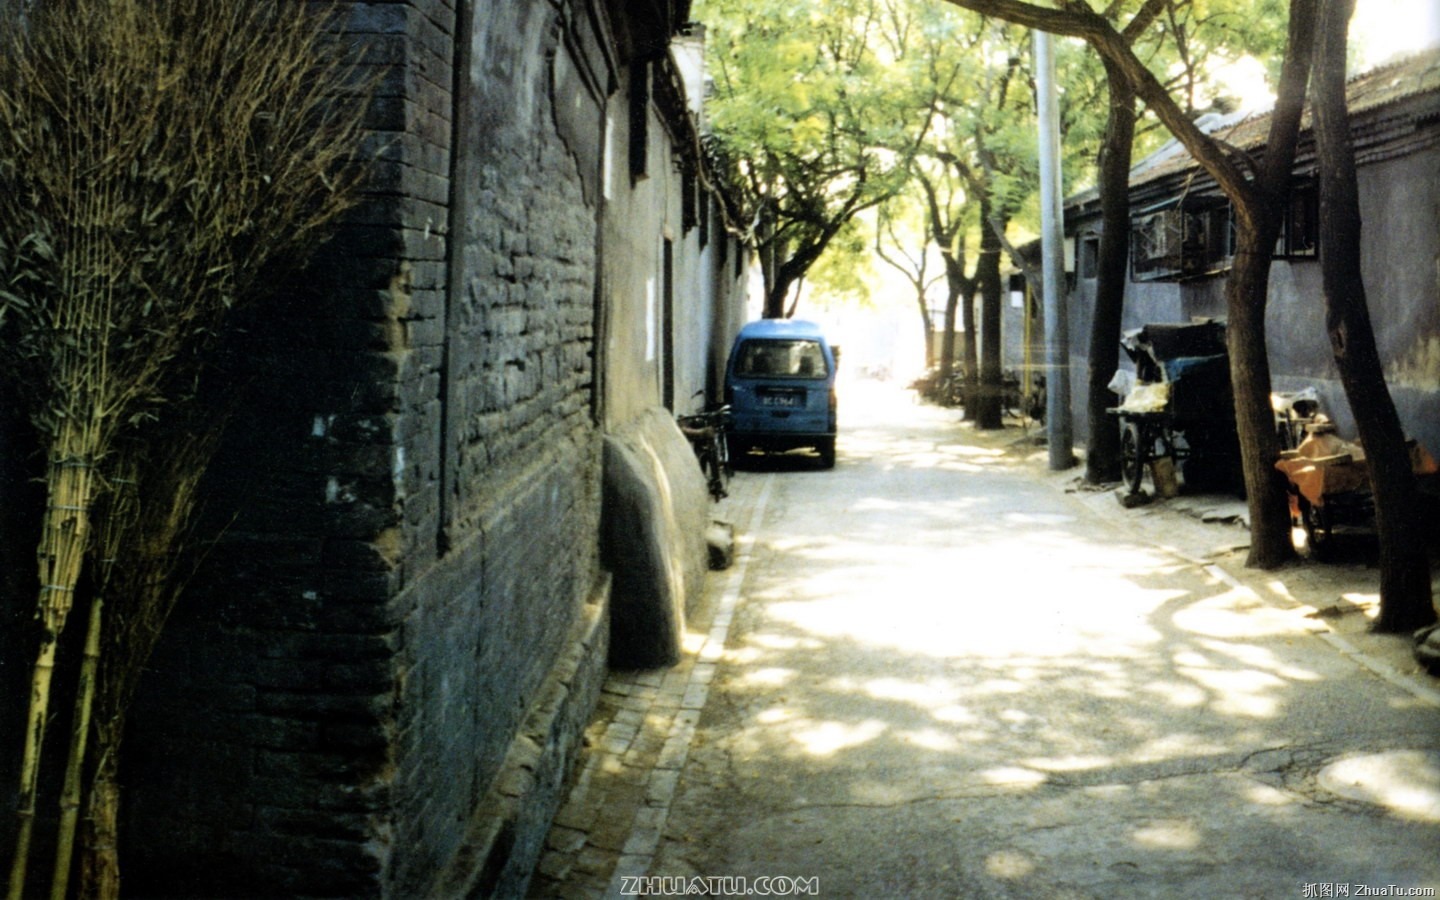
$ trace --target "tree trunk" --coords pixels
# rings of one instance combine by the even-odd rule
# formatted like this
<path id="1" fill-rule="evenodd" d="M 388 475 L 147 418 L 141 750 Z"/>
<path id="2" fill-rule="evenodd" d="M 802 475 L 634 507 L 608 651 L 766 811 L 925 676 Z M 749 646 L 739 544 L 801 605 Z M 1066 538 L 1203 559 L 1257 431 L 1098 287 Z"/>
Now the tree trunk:
<path id="1" fill-rule="evenodd" d="M 924 339 L 924 350 L 925 368 L 927 372 L 935 367 L 936 363 L 933 338 L 934 332 L 934 321 L 930 314 L 923 291 L 917 297 L 919 308 L 922 328 Z"/>
<path id="2" fill-rule="evenodd" d="M 1226 288 L 1230 364 L 1236 418 L 1250 517 L 1251 547 L 1246 565 L 1269 570 L 1294 557 L 1286 479 L 1273 467 L 1280 451 L 1270 401 L 1271 383 L 1265 336 L 1265 312 L 1272 255 L 1292 174 L 1300 122 L 1312 58 L 1316 0 L 1292 0 L 1288 43 L 1259 178 L 1248 189 L 1229 189 L 1237 223 L 1237 250 Z"/>
<path id="3" fill-rule="evenodd" d="M 763 318 L 786 318 L 785 300 L 788 289 L 788 284 L 785 285 L 772 285 L 766 292 L 763 305 L 762 314 Z"/>
<path id="4" fill-rule="evenodd" d="M 993 228 L 982 227 L 976 274 L 981 297 L 980 377 L 978 390 L 974 399 L 974 412 L 971 417 L 977 427 L 985 429 L 1003 429 L 1003 388 L 1001 366 L 1001 315 L 1003 296 L 1000 267 L 1001 243 Z M 987 199 L 981 202 L 981 221 L 988 224 L 991 214 L 991 202 Z"/>
<path id="5" fill-rule="evenodd" d="M 1237 236 L 1237 251 L 1225 289 L 1228 314 L 1227 337 L 1235 414 L 1251 525 L 1251 546 L 1246 565 L 1254 568 L 1273 569 L 1294 556 L 1285 477 L 1274 468 L 1280 449 L 1270 404 L 1271 378 L 1266 348 L 1265 303 L 1269 270 L 1277 228 L 1240 225 Z"/>
<path id="6" fill-rule="evenodd" d="M 1434 622 L 1429 563 L 1423 541 L 1416 486 L 1400 420 L 1388 389 L 1376 346 L 1361 270 L 1360 238 L 1362 225 L 1345 90 L 1346 31 L 1355 0 L 1323 0 L 1312 80 L 1312 103 L 1319 170 L 1320 242 L 1327 329 L 1341 379 L 1363 445 L 1373 491 L 1380 550 L 1380 611 L 1374 626 L 1377 631 L 1411 632 Z"/>
<path id="7" fill-rule="evenodd" d="M 938 361 L 940 384 L 947 382 L 954 370 L 956 355 L 956 326 L 960 303 L 965 283 L 962 262 L 949 250 L 942 248 L 942 258 L 944 262 L 946 275 L 947 294 L 943 320 L 940 352 Z"/>
<path id="8" fill-rule="evenodd" d="M 1120 434 L 1117 422 L 1106 410 L 1116 404 L 1109 384 L 1118 365 L 1129 249 L 1129 208 L 1128 189 L 1136 116 L 1135 94 L 1123 72 L 1108 62 L 1106 66 L 1110 105 L 1104 143 L 1099 156 L 1099 172 L 1102 225 L 1097 266 L 1098 280 L 1090 335 L 1087 408 L 1088 434 L 1085 480 L 1092 485 L 1120 480 Z"/>
<path id="9" fill-rule="evenodd" d="M 979 373 L 977 336 L 978 326 L 976 321 L 974 296 L 977 282 L 972 278 L 965 281 L 959 300 L 962 326 L 961 353 L 961 367 L 964 378 L 964 393 L 966 404 L 965 419 L 974 419 L 972 400 L 978 393 L 978 383 Z"/>

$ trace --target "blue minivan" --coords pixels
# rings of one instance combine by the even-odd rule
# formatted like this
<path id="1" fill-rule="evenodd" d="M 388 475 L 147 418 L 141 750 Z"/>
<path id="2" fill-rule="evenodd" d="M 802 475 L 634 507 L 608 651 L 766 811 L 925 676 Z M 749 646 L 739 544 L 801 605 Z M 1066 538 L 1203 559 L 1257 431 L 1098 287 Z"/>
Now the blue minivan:
<path id="1" fill-rule="evenodd" d="M 767 319 L 745 324 L 734 341 L 726 370 L 725 397 L 731 411 L 729 450 L 732 461 L 741 458 L 752 449 L 779 450 L 808 447 L 817 450 L 824 468 L 834 467 L 837 428 L 836 357 L 818 325 L 802 320 Z"/>

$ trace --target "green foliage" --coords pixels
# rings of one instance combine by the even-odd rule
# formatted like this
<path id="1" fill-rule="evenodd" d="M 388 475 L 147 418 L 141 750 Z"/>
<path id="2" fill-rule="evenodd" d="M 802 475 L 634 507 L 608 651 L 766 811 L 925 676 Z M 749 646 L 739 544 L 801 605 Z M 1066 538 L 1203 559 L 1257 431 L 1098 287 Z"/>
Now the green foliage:
<path id="1" fill-rule="evenodd" d="M 767 302 L 772 311 L 856 214 L 894 192 L 903 181 L 903 162 L 895 150 L 914 123 L 909 110 L 897 105 L 892 70 L 879 49 L 876 33 L 883 4 L 878 0 L 800 0 L 796 2 L 710 0 L 696 5 L 695 15 L 707 24 L 708 65 L 716 86 L 708 108 L 711 129 L 734 166 L 731 181 L 740 191 L 766 276 Z"/>
<path id="2" fill-rule="evenodd" d="M 832 240 L 827 250 L 808 271 L 806 279 L 817 295 L 845 302 L 853 306 L 867 308 L 873 305 L 873 289 L 876 275 L 870 250 L 873 238 L 869 224 L 862 216 L 850 220 Z"/>
<path id="3" fill-rule="evenodd" d="M 919 156 L 948 160 L 993 202 L 995 212 L 1025 231 L 1037 231 L 1035 194 L 1038 178 L 1030 31 L 933 0 L 701 0 L 694 13 L 708 25 L 709 68 L 716 87 L 709 108 L 711 126 L 736 168 L 734 182 L 743 192 L 770 290 L 779 290 L 803 275 L 820 252 L 866 252 L 859 243 L 832 244 L 848 217 L 913 183 L 911 163 Z M 1221 91 L 1205 69 L 1249 53 L 1276 54 L 1283 43 L 1285 11 L 1279 0 L 1265 0 L 1257 6 L 1235 0 L 1186 0 L 1170 4 L 1137 38 L 1137 48 L 1191 103 L 1196 116 L 1207 109 Z M 1073 192 L 1092 185 L 1108 109 L 1106 75 L 1098 58 L 1079 40 L 1057 40 L 1065 184 Z M 1142 157 L 1165 138 L 1152 118 L 1140 124 L 1136 151 Z M 1112 8 L 1122 21 L 1134 12 Z"/>

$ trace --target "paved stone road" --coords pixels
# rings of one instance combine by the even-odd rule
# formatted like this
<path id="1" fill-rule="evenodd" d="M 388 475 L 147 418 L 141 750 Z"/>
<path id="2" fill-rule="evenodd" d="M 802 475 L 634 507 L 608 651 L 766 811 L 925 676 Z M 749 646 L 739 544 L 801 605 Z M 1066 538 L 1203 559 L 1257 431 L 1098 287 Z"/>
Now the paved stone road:
<path id="1" fill-rule="evenodd" d="M 717 896 L 766 888 L 831 897 L 1290 897 L 1359 895 L 1359 888 L 1438 889 L 1440 879 L 1440 691 L 1404 663 L 1403 643 L 1335 633 L 1285 587 L 1286 574 L 1232 577 L 1207 559 L 1217 542 L 1243 542 L 1243 532 L 1159 511 L 1124 512 L 1107 496 L 1065 495 L 1064 481 L 1012 452 L 1016 433 L 976 435 L 942 411 L 881 398 L 867 408 L 850 401 L 839 467 L 831 473 L 783 460 L 742 475 L 726 508 L 744 535 L 736 567 L 713 575 L 708 604 L 691 620 L 691 655 L 674 671 L 612 675 L 569 801 L 557 821 L 531 891 L 537 897 L 618 897 L 645 887 L 654 895 L 704 886 Z M 1363 590 L 1336 597 L 1338 616 L 1364 607 Z M 1339 572 L 1364 586 L 1364 567 Z"/>

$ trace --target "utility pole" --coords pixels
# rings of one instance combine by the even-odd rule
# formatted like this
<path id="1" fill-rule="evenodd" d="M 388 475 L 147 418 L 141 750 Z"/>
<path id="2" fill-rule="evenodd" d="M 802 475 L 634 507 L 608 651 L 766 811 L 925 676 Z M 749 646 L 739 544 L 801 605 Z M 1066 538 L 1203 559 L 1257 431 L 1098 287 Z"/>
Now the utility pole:
<path id="1" fill-rule="evenodd" d="M 1034 34 L 1034 51 L 1037 71 L 1043 279 L 1043 302 L 1046 386 L 1046 427 L 1049 467 L 1051 471 L 1062 471 L 1074 465 L 1070 378 L 1068 312 L 1064 288 L 1064 262 L 1061 177 L 1060 172 L 1058 101 L 1054 75 L 1054 60 L 1050 34 L 1036 30 Z"/>

